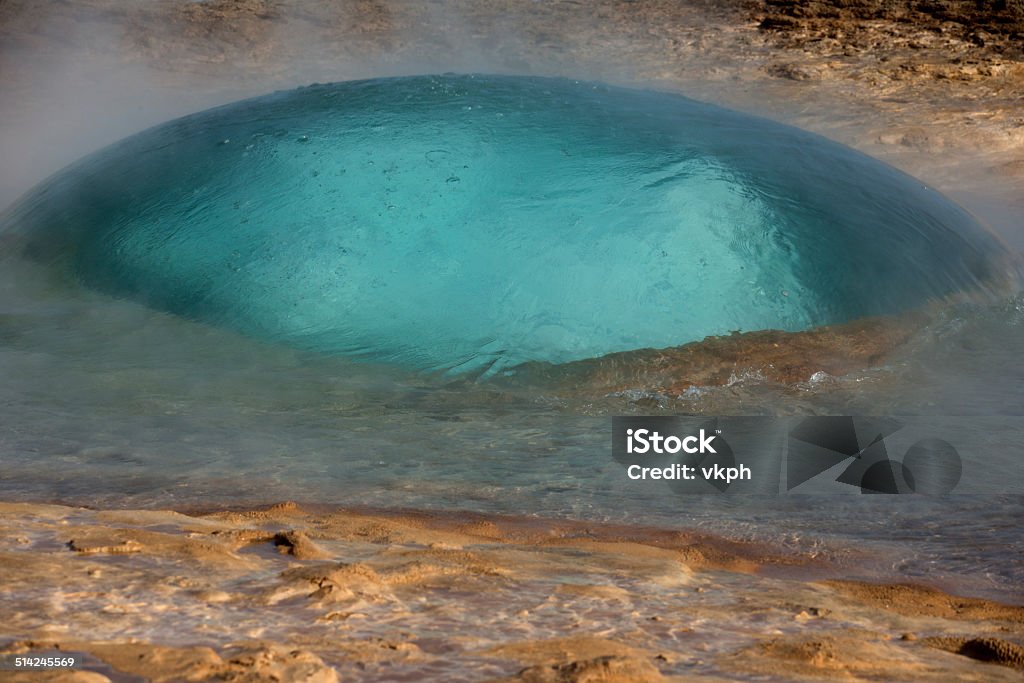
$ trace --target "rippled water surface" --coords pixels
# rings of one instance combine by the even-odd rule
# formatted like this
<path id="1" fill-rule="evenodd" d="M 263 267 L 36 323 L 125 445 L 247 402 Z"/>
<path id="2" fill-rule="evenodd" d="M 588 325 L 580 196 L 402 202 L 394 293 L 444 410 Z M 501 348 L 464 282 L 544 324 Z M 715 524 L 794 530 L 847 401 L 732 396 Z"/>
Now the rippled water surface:
<path id="1" fill-rule="evenodd" d="M 168 124 L 99 154 L 49 182 L 5 218 L 7 254 L 0 269 L 0 453 L 0 498 L 120 506 L 188 507 L 293 500 L 344 505 L 475 510 L 702 528 L 804 549 L 869 541 L 877 559 L 867 570 L 946 578 L 979 592 L 1013 593 L 1024 579 L 1020 496 L 719 498 L 677 496 L 628 482 L 610 455 L 610 415 L 658 412 L 909 415 L 964 418 L 959 442 L 1009 472 L 1020 473 L 1024 430 L 1024 308 L 1013 294 L 951 308 L 881 368 L 784 388 L 750 379 L 676 396 L 623 395 L 581 398 L 534 388 L 503 388 L 465 369 L 512 371 L 521 359 L 564 360 L 641 346 L 666 346 L 737 328 L 803 327 L 911 307 L 987 279 L 998 247 L 965 212 L 906 176 L 814 136 L 667 95 L 621 91 L 563 81 L 443 78 L 311 88 L 234 105 Z M 430 113 L 408 126 L 409 106 Z M 522 141 L 527 149 L 509 153 L 510 140 Z"/>
<path id="2" fill-rule="evenodd" d="M 854 151 L 802 131 L 673 95 L 556 79 L 451 75 L 374 80 L 310 87 L 228 105 L 151 129 L 95 155 L 45 184 L 21 203 L 10 221 L 37 259 L 64 261 L 72 276 L 92 288 L 269 340 L 419 369 L 504 370 L 524 361 L 564 362 L 632 349 L 669 346 L 735 330 L 798 329 L 906 309 L 990 279 L 989 257 L 1000 248 L 966 213 L 917 181 Z"/>

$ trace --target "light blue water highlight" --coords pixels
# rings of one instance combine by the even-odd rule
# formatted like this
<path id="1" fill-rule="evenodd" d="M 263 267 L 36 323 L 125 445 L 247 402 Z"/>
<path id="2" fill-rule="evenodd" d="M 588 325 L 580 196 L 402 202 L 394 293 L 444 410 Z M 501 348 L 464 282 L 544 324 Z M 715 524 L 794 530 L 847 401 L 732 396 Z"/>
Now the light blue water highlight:
<path id="1" fill-rule="evenodd" d="M 49 180 L 21 203 L 7 223 L 37 259 L 56 260 L 90 288 L 267 340 L 422 370 L 497 371 L 531 360 L 562 362 L 644 347 L 666 347 L 736 330 L 799 329 L 913 307 L 985 280 L 995 244 L 965 212 L 915 180 L 861 154 L 796 129 L 671 95 L 545 78 L 444 75 L 318 85 L 235 103 L 164 124 L 112 146 Z"/>

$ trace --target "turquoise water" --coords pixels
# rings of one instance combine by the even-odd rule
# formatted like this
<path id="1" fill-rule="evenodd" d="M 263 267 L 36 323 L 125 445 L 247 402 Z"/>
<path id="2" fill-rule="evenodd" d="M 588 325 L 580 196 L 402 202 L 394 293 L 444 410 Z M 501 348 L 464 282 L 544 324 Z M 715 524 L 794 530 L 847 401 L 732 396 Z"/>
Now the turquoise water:
<path id="1" fill-rule="evenodd" d="M 93 289 L 274 342 L 424 370 L 499 372 L 526 361 L 562 362 L 638 348 L 671 346 L 737 330 L 800 329 L 914 307 L 987 279 L 988 257 L 999 249 L 966 213 L 919 182 L 863 155 L 808 133 L 676 96 L 558 79 L 448 75 L 318 85 L 240 102 L 158 126 L 94 155 L 47 182 L 22 202 L 8 222 L 37 259 L 61 261 L 76 279 Z"/>
<path id="2" fill-rule="evenodd" d="M 678 97 L 559 80 L 454 76 L 372 81 L 306 88 L 235 104 L 162 125 L 86 159 L 39 186 L 0 221 L 0 500 L 52 501 L 103 507 L 192 508 L 282 501 L 521 514 L 694 528 L 826 553 L 868 546 L 874 559 L 863 571 L 946 580 L 970 592 L 1012 595 L 1024 580 L 1021 496 L 978 493 L 939 499 L 916 496 L 683 497 L 630 482 L 610 455 L 610 417 L 623 414 L 836 415 L 924 416 L 939 429 L 890 444 L 901 455 L 919 436 L 941 436 L 998 473 L 1019 474 L 1024 414 L 1024 298 L 1010 296 L 955 306 L 880 368 L 785 387 L 747 377 L 675 396 L 650 394 L 642 387 L 598 397 L 488 380 L 460 370 L 512 370 L 522 359 L 562 360 L 627 348 L 676 345 L 712 332 L 765 327 L 797 328 L 911 307 L 985 282 L 999 269 L 1000 248 L 965 212 L 908 176 L 818 136 Z"/>

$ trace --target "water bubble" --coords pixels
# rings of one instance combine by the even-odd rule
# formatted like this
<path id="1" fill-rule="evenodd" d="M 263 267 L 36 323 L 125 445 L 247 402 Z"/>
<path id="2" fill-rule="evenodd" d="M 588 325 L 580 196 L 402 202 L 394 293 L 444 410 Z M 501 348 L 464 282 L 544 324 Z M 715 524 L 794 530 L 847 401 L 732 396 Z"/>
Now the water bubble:
<path id="1" fill-rule="evenodd" d="M 181 315 L 302 347 L 428 369 L 503 370 L 525 361 L 563 362 L 645 347 L 669 347 L 735 330 L 793 330 L 912 308 L 978 283 L 996 246 L 970 217 L 933 191 L 922 192 L 917 182 L 867 157 L 798 130 L 671 95 L 541 78 L 434 76 L 334 84 L 235 103 L 140 133 L 48 182 L 15 210 L 15 229 L 37 243 L 66 244 L 77 282 Z M 259 143 L 251 157 L 213 153 L 207 135 L 182 134 L 192 129 Z M 464 117 L 480 105 L 514 112 L 515 116 Z M 224 269 L 225 254 L 246 253 L 244 269 Z M 358 253 L 338 276 L 341 243 Z M 800 305 L 784 305 L 797 292 Z M 733 381 L 758 381 L 741 373 Z"/>

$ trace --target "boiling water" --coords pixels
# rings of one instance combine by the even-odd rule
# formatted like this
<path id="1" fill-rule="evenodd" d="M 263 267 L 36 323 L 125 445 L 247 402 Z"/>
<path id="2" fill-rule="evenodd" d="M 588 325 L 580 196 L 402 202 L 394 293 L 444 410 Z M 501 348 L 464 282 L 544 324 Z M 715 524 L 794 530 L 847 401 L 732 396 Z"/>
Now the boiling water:
<path id="1" fill-rule="evenodd" d="M 108 505 L 187 507 L 296 500 L 331 504 L 475 510 L 702 528 L 802 548 L 867 540 L 879 551 L 876 570 L 950 579 L 978 592 L 1012 593 L 1024 578 L 1020 496 L 738 499 L 657 495 L 626 482 L 610 456 L 609 415 L 651 412 L 878 414 L 981 417 L 965 425 L 963 438 L 1000 468 L 1020 472 L 1024 314 L 1014 295 L 952 309 L 884 368 L 789 388 L 748 381 L 673 397 L 631 393 L 594 399 L 499 387 L 487 378 L 527 360 L 558 362 L 648 346 L 669 346 L 736 329 L 798 329 L 910 308 L 997 280 L 1001 248 L 965 212 L 907 176 L 813 135 L 673 96 L 547 79 L 438 77 L 317 86 L 219 108 L 155 128 L 85 160 L 40 186 L 5 217 L 2 236 L 8 252 L 0 276 L 1 498 Z"/>
<path id="2" fill-rule="evenodd" d="M 24 202 L 12 220 L 33 254 L 68 259 L 72 274 L 87 286 L 268 340 L 422 369 L 507 369 L 525 361 L 565 362 L 629 349 L 670 346 L 736 330 L 799 329 L 912 307 L 986 279 L 988 256 L 998 247 L 963 211 L 916 181 L 864 156 L 800 131 L 674 96 L 543 78 L 449 76 L 387 79 L 306 88 L 234 104 L 160 126 L 96 155 L 49 182 Z"/>

